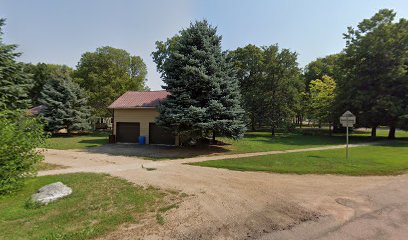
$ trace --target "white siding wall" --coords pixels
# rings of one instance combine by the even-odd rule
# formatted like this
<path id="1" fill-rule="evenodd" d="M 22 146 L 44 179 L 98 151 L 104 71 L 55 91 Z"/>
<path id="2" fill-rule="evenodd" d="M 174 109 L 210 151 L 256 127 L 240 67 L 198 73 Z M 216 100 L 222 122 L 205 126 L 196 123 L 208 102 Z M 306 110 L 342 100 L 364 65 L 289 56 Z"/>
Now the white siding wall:
<path id="1" fill-rule="evenodd" d="M 117 126 L 116 123 L 119 122 L 139 122 L 140 124 L 140 135 L 146 137 L 146 144 L 149 144 L 149 123 L 151 122 L 155 122 L 155 118 L 160 114 L 155 110 L 157 109 L 115 109 L 114 112 L 114 134 L 116 135 Z"/>

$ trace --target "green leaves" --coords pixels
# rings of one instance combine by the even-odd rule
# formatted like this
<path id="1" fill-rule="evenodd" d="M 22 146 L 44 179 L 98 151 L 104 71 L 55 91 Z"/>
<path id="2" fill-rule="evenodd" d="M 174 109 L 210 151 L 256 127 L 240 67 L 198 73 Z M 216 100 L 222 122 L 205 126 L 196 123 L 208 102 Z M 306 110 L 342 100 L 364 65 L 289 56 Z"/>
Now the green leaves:
<path id="1" fill-rule="evenodd" d="M 312 80 L 309 85 L 309 89 L 310 93 L 309 98 L 309 104 L 311 115 L 311 117 L 321 122 L 333 122 L 334 103 L 335 97 L 336 83 L 333 78 L 325 75 L 320 79 Z"/>
<path id="2" fill-rule="evenodd" d="M 89 103 L 96 115 L 101 116 L 109 116 L 110 114 L 107 110 L 107 106 L 113 102 L 118 97 L 127 91 L 135 91 L 142 90 L 146 87 L 145 83 L 147 72 L 146 66 L 141 57 L 137 56 L 132 56 L 125 50 L 107 46 L 99 48 L 94 52 L 87 52 L 83 54 L 77 66 L 77 69 L 74 73 L 75 82 L 78 82 L 81 87 L 85 89 L 89 97 Z"/>
<path id="3" fill-rule="evenodd" d="M 349 28 L 349 33 L 344 35 L 347 41 L 347 45 L 344 51 L 344 58 L 342 62 L 342 68 L 346 69 L 346 77 L 339 79 L 339 105 L 344 109 L 349 109 L 357 113 L 360 125 L 368 127 L 376 127 L 380 125 L 387 125 L 394 129 L 397 126 L 403 115 L 407 114 L 408 96 L 408 83 L 407 79 L 408 57 L 408 23 L 406 19 L 401 19 L 397 22 L 394 21 L 395 14 L 392 10 L 382 9 L 371 18 L 363 20 L 356 29 Z"/>
<path id="4" fill-rule="evenodd" d="M 297 61 L 297 54 L 287 49 L 280 50 L 277 45 L 258 47 L 251 45 L 247 45 L 246 47 L 237 49 L 229 53 L 228 57 L 235 67 L 240 81 L 240 87 L 242 94 L 242 99 L 243 105 L 248 115 L 252 129 L 255 130 L 255 124 L 269 125 L 273 128 L 285 128 L 289 126 L 299 107 L 299 92 L 304 88 L 300 78 L 300 71 Z"/>
<path id="5" fill-rule="evenodd" d="M 35 165 L 37 162 L 41 161 L 43 157 L 35 148 L 40 146 L 44 142 L 45 134 L 43 130 L 43 126 L 38 119 L 26 117 L 23 112 L 18 113 L 14 111 L 12 114 L 3 110 L 0 114 L 0 195 L 11 192 L 17 188 L 25 178 L 32 175 L 36 172 Z"/>

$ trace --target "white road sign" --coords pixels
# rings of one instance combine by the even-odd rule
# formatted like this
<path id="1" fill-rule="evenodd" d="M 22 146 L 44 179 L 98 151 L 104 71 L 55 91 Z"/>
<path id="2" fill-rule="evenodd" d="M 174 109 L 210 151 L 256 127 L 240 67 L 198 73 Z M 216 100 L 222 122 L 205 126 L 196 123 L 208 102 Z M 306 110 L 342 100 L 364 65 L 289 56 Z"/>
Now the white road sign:
<path id="1" fill-rule="evenodd" d="M 353 127 L 353 126 L 356 122 L 356 118 L 354 114 L 353 115 L 350 111 L 346 111 L 340 118 L 340 122 L 343 126 L 344 127 Z"/>
<path id="2" fill-rule="evenodd" d="M 356 118 L 354 114 L 353 115 L 350 111 L 346 111 L 340 118 L 340 123 L 344 126 L 342 127 L 346 127 L 346 159 L 350 158 L 349 157 L 349 152 L 348 148 L 349 142 L 349 127 L 353 127 L 353 126 L 356 122 Z"/>

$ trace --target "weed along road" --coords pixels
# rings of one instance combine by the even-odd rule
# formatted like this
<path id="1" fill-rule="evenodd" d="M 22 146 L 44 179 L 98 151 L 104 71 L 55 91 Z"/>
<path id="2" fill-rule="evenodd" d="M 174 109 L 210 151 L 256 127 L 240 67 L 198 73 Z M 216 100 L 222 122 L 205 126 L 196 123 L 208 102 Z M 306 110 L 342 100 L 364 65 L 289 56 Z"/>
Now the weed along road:
<path id="1" fill-rule="evenodd" d="M 334 175 L 304 175 L 233 171 L 224 169 L 194 166 L 186 164 L 186 159 L 161 161 L 155 162 L 134 157 L 118 156 L 75 150 L 47 150 L 45 154 L 45 162 L 65 166 L 69 168 L 39 172 L 41 175 L 60 174 L 74 172 L 102 172 L 117 176 L 139 185 L 151 186 L 183 192 L 187 195 L 177 209 L 172 209 L 165 214 L 163 225 L 147 224 L 125 226 L 101 238 L 106 239 L 132 239 L 136 238 L 171 239 L 380 239 L 404 239 L 408 234 L 408 187 L 408 175 L 386 176 L 367 176 L 363 177 Z"/>

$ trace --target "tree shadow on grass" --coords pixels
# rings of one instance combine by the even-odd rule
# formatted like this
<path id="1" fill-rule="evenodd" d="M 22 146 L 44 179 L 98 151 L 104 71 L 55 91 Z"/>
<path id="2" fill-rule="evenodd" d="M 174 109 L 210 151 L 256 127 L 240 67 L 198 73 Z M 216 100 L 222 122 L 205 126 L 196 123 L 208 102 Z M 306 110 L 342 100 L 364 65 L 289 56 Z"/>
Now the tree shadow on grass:
<path id="1" fill-rule="evenodd" d="M 321 159 L 322 158 L 326 158 L 324 156 L 312 155 L 307 155 L 307 157 L 314 158 L 320 158 Z"/>
<path id="2" fill-rule="evenodd" d="M 255 142 L 253 143 L 259 142 L 265 144 L 271 144 L 294 145 L 299 145 L 297 146 L 306 145 L 304 146 L 313 145 L 324 145 L 341 144 L 345 142 L 345 138 L 342 138 L 338 136 L 314 135 L 306 135 L 299 133 L 279 133 L 274 136 L 263 133 L 263 134 L 250 133 L 245 135 L 245 139 L 250 142 Z"/>
<path id="3" fill-rule="evenodd" d="M 272 136 L 270 132 L 247 132 L 245 135 L 244 144 L 253 145 L 253 149 L 259 147 L 260 151 L 271 148 L 275 145 L 288 146 L 293 146 L 285 148 L 307 148 L 319 146 L 342 145 L 346 143 L 346 133 L 338 133 L 330 135 L 328 130 L 322 131 L 318 129 L 315 131 L 297 129 L 295 132 L 285 133 L 277 133 L 276 136 Z M 394 140 L 388 140 L 386 136 L 380 136 L 374 139 L 372 139 L 368 131 L 355 131 L 349 136 L 349 144 L 376 143 L 379 145 L 383 145 L 399 147 L 405 145 L 397 144 L 400 142 L 408 141 L 408 137 L 402 134 L 403 137 L 398 137 Z"/>
<path id="4" fill-rule="evenodd" d="M 383 139 L 385 140 L 380 142 L 375 146 L 392 147 L 404 147 L 408 148 L 408 138 L 399 138 L 397 139 L 393 140 Z"/>
<path id="5" fill-rule="evenodd" d="M 87 139 L 79 141 L 78 143 L 91 144 L 98 146 L 103 145 L 108 143 L 108 139 L 103 138 L 101 139 Z"/>
<path id="6" fill-rule="evenodd" d="M 87 148 L 86 151 L 94 153 L 102 153 L 117 156 L 130 156 L 146 158 L 153 160 L 185 158 L 203 156 L 214 154 L 217 154 L 229 152 L 230 150 L 224 148 L 223 146 L 213 145 L 196 146 L 188 147 L 169 146 L 161 145 L 150 145 L 128 144 L 107 144 L 105 145 L 91 148 Z"/>

